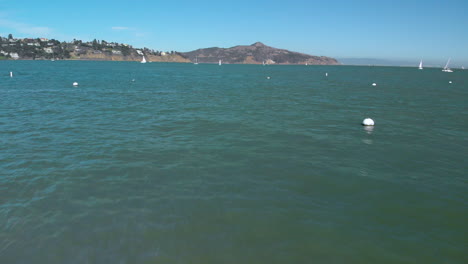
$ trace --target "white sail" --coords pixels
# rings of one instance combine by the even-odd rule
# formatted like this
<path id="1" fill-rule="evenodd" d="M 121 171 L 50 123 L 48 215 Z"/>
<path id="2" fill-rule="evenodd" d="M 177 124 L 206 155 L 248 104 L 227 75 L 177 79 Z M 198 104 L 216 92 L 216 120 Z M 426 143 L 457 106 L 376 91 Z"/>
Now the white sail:
<path id="1" fill-rule="evenodd" d="M 449 64 L 450 62 L 450 58 L 449 58 L 444 68 L 444 69 L 448 69 Z"/>
<path id="2" fill-rule="evenodd" d="M 146 63 L 146 60 L 144 56 L 143 57 L 141 63 Z"/>
<path id="3" fill-rule="evenodd" d="M 422 70 L 423 68 L 422 59 L 419 64 L 419 69 Z"/>
<path id="4" fill-rule="evenodd" d="M 197 56 L 194 64 L 197 65 L 198 63 L 198 58 Z"/>
<path id="5" fill-rule="evenodd" d="M 220 59 L 219 61 L 219 65 L 222 65 L 222 61 Z"/>
<path id="6" fill-rule="evenodd" d="M 449 58 L 445 66 L 442 71 L 445 72 L 453 72 L 449 67 L 450 59 L 451 58 Z"/>

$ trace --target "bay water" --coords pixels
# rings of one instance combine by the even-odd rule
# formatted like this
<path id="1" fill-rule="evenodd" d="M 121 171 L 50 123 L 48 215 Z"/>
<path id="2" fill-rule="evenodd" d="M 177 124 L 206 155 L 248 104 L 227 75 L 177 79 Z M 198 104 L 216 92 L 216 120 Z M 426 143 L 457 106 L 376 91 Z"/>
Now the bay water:
<path id="1" fill-rule="evenodd" d="M 443 72 L 434 68 L 331 66 L 278 66 L 116 62 L 56 61 L 0 61 L 0 263 L 346 263 L 468 263 L 468 162 L 468 71 Z M 362 120 L 369 117 L 375 121 L 375 127 L 361 127 Z"/>

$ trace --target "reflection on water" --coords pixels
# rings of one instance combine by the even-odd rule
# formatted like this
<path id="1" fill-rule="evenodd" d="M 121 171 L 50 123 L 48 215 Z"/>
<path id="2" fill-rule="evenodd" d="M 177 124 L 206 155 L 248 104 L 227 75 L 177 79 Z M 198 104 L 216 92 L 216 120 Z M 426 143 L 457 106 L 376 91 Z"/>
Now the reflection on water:
<path id="1" fill-rule="evenodd" d="M 368 169 L 362 168 L 361 167 L 360 172 L 361 176 L 363 176 L 367 177 L 369 174 L 367 170 Z"/>
<path id="2" fill-rule="evenodd" d="M 369 135 L 371 135 L 373 133 L 374 127 L 375 126 L 363 126 L 364 131 Z M 369 145 L 373 144 L 373 140 L 369 138 L 364 138 L 366 139 L 362 139 L 362 142 Z"/>
<path id="3" fill-rule="evenodd" d="M 372 134 L 373 130 L 374 130 L 374 126 L 363 126 L 364 129 L 368 134 Z"/>

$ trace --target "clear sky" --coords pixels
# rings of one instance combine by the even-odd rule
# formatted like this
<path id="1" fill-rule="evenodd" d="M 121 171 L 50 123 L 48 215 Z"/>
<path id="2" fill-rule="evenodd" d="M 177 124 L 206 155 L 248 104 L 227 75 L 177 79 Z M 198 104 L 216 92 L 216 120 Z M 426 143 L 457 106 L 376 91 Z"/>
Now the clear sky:
<path id="1" fill-rule="evenodd" d="M 264 0 L 239 0 L 235 1 L 209 0 L 175 0 L 169 1 L 113 0 L 46 1 L 28 0 L 0 0 L 0 36 L 7 36 L 10 32 L 15 37 L 45 37 L 68 41 L 74 39 L 91 40 L 96 39 L 130 44 L 136 47 L 144 47 L 166 51 L 189 51 L 200 48 L 213 47 L 228 47 L 251 44 L 258 41 L 270 46 L 317 55 L 337 57 L 417 60 L 421 59 L 439 61 L 442 65 L 450 56 L 453 63 L 468 65 L 468 0 L 292 0 L 286 1 Z"/>

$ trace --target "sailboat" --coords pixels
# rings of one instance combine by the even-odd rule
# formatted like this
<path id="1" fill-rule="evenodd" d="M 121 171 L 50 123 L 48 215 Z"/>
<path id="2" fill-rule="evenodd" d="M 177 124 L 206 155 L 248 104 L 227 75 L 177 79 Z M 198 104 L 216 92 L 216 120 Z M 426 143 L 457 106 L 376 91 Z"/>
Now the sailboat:
<path id="1" fill-rule="evenodd" d="M 450 57 L 442 71 L 445 72 L 453 72 L 448 66 L 450 61 Z"/>
<path id="2" fill-rule="evenodd" d="M 423 68 L 422 64 L 423 66 L 422 61 L 422 59 L 419 64 L 419 68 L 417 69 L 422 70 Z"/>
<path id="3" fill-rule="evenodd" d="M 144 54 L 141 62 L 142 63 L 146 63 L 146 58 L 145 60 Z"/>
<path id="4" fill-rule="evenodd" d="M 218 64 L 221 66 L 222 65 L 222 61 L 220 59 Z"/>
<path id="5" fill-rule="evenodd" d="M 197 56 L 194 64 L 197 65 L 198 63 L 198 58 Z"/>

